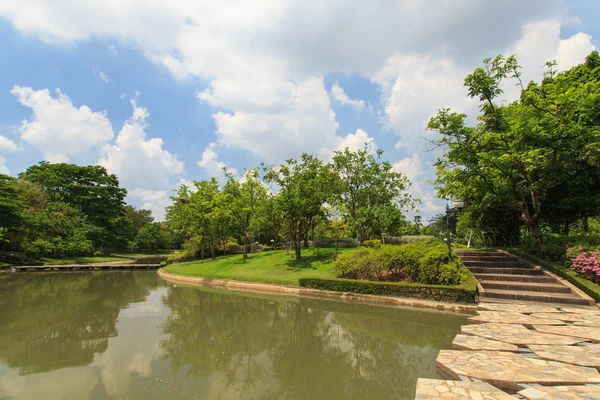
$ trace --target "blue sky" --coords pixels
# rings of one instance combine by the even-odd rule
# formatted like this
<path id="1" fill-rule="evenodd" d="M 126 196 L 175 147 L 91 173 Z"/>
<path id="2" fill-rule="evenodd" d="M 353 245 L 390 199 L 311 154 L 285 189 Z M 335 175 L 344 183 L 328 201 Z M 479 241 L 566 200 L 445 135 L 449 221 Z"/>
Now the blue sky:
<path id="1" fill-rule="evenodd" d="M 149 209 L 161 220 L 169 195 L 179 184 L 218 175 L 222 166 L 238 171 L 264 163 L 276 163 L 307 150 L 328 160 L 336 149 L 361 147 L 367 140 L 385 152 L 384 157 L 414 182 L 410 193 L 422 200 L 420 211 L 425 220 L 443 210 L 444 200 L 435 198 L 433 163 L 440 152 L 427 152 L 427 139 L 435 139 L 435 133 L 424 130 L 427 119 L 443 106 L 475 115 L 478 103 L 467 98 L 462 81 L 485 57 L 516 53 L 526 79 L 540 79 L 545 60 L 556 59 L 562 69 L 578 64 L 598 45 L 600 8 L 598 1 L 514 0 L 482 2 L 478 0 L 375 1 L 370 2 L 330 0 L 316 2 L 293 0 L 272 1 L 112 0 L 78 1 L 4 0 L 0 6 L 0 172 L 15 175 L 41 160 L 104 165 L 129 191 L 128 202 Z M 506 86 L 506 100 L 518 94 L 513 86 Z"/>

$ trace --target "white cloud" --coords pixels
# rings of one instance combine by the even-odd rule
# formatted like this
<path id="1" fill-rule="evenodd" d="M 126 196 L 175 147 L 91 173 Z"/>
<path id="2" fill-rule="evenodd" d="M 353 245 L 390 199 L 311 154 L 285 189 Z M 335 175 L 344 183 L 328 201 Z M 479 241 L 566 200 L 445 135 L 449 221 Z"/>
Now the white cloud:
<path id="1" fill-rule="evenodd" d="M 149 111 L 145 108 L 137 105 L 134 100 L 131 100 L 133 115 L 125 123 L 119 133 L 113 145 L 105 145 L 102 150 L 102 155 L 98 163 L 103 166 L 109 171 L 118 175 L 122 184 L 127 187 L 150 189 L 157 189 L 170 185 L 170 177 L 179 175 L 183 173 L 184 165 L 172 154 L 163 148 L 163 142 L 161 138 L 152 138 L 148 139 L 146 133 Z"/>
<path id="2" fill-rule="evenodd" d="M 218 160 L 218 155 L 215 150 L 217 144 L 213 142 L 208 145 L 205 149 L 202 155 L 202 159 L 196 163 L 197 165 L 205 169 L 209 176 L 217 178 L 218 182 L 224 182 L 225 176 L 223 169 L 226 168 L 226 164 L 223 162 Z M 227 168 L 227 172 L 234 174 L 237 174 L 237 170 L 234 168 Z M 189 187 L 195 187 L 192 185 L 185 184 Z"/>
<path id="3" fill-rule="evenodd" d="M 2 155 L 0 155 L 0 174 L 10 175 L 10 171 L 6 166 L 6 158 Z"/>
<path id="4" fill-rule="evenodd" d="M 52 97 L 48 89 L 34 90 L 30 87 L 23 87 L 15 85 L 11 92 L 21 104 L 32 109 L 33 113 L 29 120 L 22 121 L 20 129 L 22 139 L 38 149 L 48 161 L 56 162 L 67 161 L 69 155 L 86 152 L 112 139 L 113 135 L 111 124 L 104 112 L 93 112 L 86 104 L 78 108 L 74 106 L 70 98 L 57 89 L 56 97 Z"/>
<path id="5" fill-rule="evenodd" d="M 0 135 L 0 151 L 17 151 L 18 147 L 17 146 L 13 141 L 2 135 Z"/>
<path id="6" fill-rule="evenodd" d="M 106 83 L 109 83 L 110 81 L 110 80 L 106 74 L 102 71 L 97 70 L 95 67 L 93 68 L 92 69 L 93 73 L 100 79 Z"/>
<path id="7" fill-rule="evenodd" d="M 152 214 L 156 221 L 163 221 L 165 216 L 165 208 L 171 204 L 168 190 L 155 190 L 139 189 L 139 188 L 128 191 L 128 197 L 138 198 L 142 204 L 137 208 L 151 210 Z"/>
<path id="8" fill-rule="evenodd" d="M 404 174 L 411 182 L 415 181 L 417 178 L 423 174 L 423 165 L 421 161 L 420 157 L 417 153 L 413 153 L 412 156 L 404 158 L 398 161 L 393 164 L 393 169 L 397 172 Z"/>
<path id="9" fill-rule="evenodd" d="M 360 110 L 367 110 L 367 106 L 364 100 L 360 100 L 352 99 L 345 93 L 344 89 L 340 87 L 338 82 L 335 82 L 331 89 L 331 94 L 334 100 L 342 105 L 349 106 L 355 109 Z M 372 108 L 369 104 L 369 109 L 372 110 Z"/>

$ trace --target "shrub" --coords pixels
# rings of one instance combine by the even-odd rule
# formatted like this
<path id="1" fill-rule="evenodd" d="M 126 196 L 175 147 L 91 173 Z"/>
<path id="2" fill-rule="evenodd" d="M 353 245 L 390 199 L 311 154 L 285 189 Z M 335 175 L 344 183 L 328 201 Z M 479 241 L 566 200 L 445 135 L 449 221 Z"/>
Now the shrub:
<path id="1" fill-rule="evenodd" d="M 340 292 L 350 292 L 360 294 L 379 295 L 397 297 L 408 297 L 440 301 L 470 303 L 474 303 L 477 292 L 475 288 L 471 289 L 448 287 L 443 287 L 431 285 L 422 285 L 395 283 L 387 283 L 339 279 L 300 278 L 299 283 L 301 287 Z"/>
<path id="2" fill-rule="evenodd" d="M 271 251 L 275 250 L 275 247 L 273 246 L 268 245 L 264 245 L 263 247 L 263 251 Z"/>
<path id="3" fill-rule="evenodd" d="M 37 239 L 34 241 L 26 244 L 24 247 L 25 252 L 29 255 L 36 257 L 43 257 L 52 255 L 55 249 L 55 244 L 45 240 L 41 239 Z"/>
<path id="4" fill-rule="evenodd" d="M 383 245 L 378 248 L 362 248 L 357 252 L 349 254 L 342 254 L 334 261 L 333 270 L 341 277 L 353 279 L 382 280 L 398 281 L 402 280 L 430 284 L 456 285 L 465 281 L 469 275 L 459 258 L 449 261 L 447 255 L 447 249 L 443 242 L 434 239 L 432 240 L 407 243 L 399 246 L 393 245 Z"/>
<path id="5" fill-rule="evenodd" d="M 364 247 L 371 248 L 380 248 L 382 244 L 381 240 L 375 239 L 373 240 L 367 240 L 362 243 L 363 248 Z"/>
<path id="6" fill-rule="evenodd" d="M 407 236 L 395 237 L 386 237 L 385 240 L 385 244 L 396 245 L 400 245 L 400 244 L 416 242 L 429 240 L 434 238 L 433 236 L 419 235 L 413 236 L 405 235 Z"/>
<path id="7" fill-rule="evenodd" d="M 572 260 L 571 269 L 584 276 L 593 282 L 598 283 L 600 282 L 600 247 L 593 250 L 587 250 L 582 247 L 580 247 L 575 250 L 567 249 L 567 253 Z"/>
<path id="8" fill-rule="evenodd" d="M 236 242 L 232 241 L 227 241 L 229 242 L 224 243 L 222 247 L 224 252 L 228 254 L 239 254 L 243 253 L 243 247 Z"/>
<path id="9" fill-rule="evenodd" d="M 550 235 L 545 235 L 543 238 L 544 243 L 548 251 L 549 259 L 566 267 L 571 267 L 572 263 L 572 259 L 569 258 L 566 250 L 579 248 L 580 246 L 584 248 L 594 248 L 600 245 L 600 235 L 596 234 L 574 235 L 569 236 L 563 235 L 552 234 Z M 527 236 L 522 241 L 523 249 L 539 256 L 536 245 L 531 236 Z"/>
<path id="10" fill-rule="evenodd" d="M 336 240 L 337 242 L 337 248 L 350 248 L 357 247 L 357 240 L 350 238 L 342 238 L 340 239 L 321 239 L 315 240 L 311 243 L 314 247 L 323 248 L 336 248 Z"/>

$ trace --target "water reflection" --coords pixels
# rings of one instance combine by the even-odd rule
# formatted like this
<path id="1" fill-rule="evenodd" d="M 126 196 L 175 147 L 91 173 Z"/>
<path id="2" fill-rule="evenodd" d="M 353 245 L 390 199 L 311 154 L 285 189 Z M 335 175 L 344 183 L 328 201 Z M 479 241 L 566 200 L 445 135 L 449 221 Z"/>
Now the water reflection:
<path id="1" fill-rule="evenodd" d="M 203 290 L 176 287 L 170 289 L 165 302 L 172 311 L 163 329 L 170 335 L 161 345 L 176 371 L 184 368 L 190 376 L 206 379 L 209 398 L 259 398 L 263 399 L 296 398 L 345 398 L 349 399 L 380 398 L 412 398 L 417 377 L 435 376 L 435 359 L 440 348 L 448 346 L 464 321 L 463 317 L 420 310 L 404 310 L 308 299 L 280 300 Z"/>
<path id="2" fill-rule="evenodd" d="M 439 348 L 448 347 L 467 317 L 421 310 L 405 310 L 328 301 L 245 294 L 167 284 L 152 271 L 124 271 L 120 272 L 27 274 L 0 277 L 0 398 L 89 399 L 127 398 L 162 399 L 316 399 L 413 398 L 416 377 L 435 377 L 435 359 Z"/>

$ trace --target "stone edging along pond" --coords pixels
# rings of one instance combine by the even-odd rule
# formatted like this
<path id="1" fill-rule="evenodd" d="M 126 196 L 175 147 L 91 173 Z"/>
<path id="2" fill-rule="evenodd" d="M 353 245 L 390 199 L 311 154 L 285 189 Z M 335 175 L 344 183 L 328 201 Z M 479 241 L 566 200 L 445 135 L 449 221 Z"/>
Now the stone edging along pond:
<path id="1" fill-rule="evenodd" d="M 167 272 L 160 268 L 157 272 L 160 277 L 168 281 L 212 287 L 216 287 L 242 291 L 301 296 L 307 297 L 330 298 L 344 300 L 374 303 L 379 303 L 402 306 L 421 307 L 460 312 L 473 311 L 477 309 L 476 305 L 439 302 L 438 301 L 417 299 L 405 297 L 402 298 L 376 295 L 360 294 L 345 292 L 338 292 L 284 285 L 249 282 L 230 280 L 180 275 Z"/>

